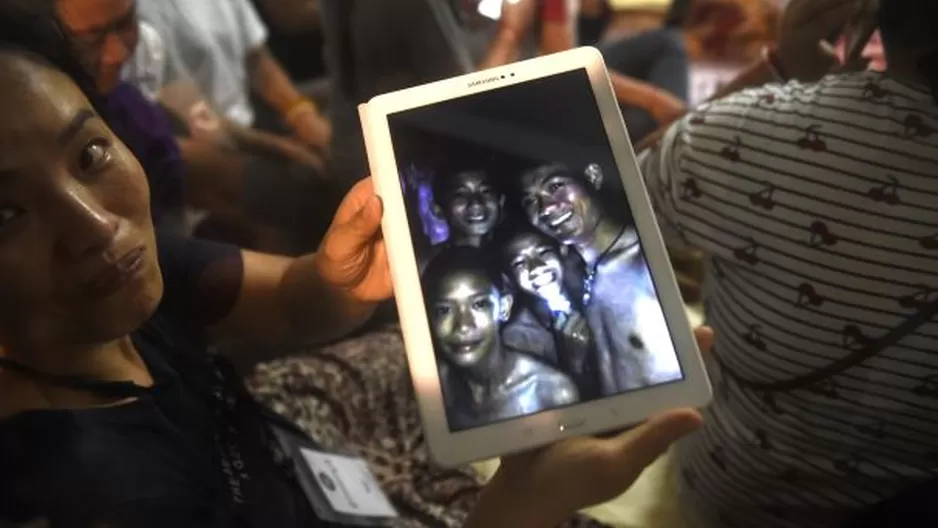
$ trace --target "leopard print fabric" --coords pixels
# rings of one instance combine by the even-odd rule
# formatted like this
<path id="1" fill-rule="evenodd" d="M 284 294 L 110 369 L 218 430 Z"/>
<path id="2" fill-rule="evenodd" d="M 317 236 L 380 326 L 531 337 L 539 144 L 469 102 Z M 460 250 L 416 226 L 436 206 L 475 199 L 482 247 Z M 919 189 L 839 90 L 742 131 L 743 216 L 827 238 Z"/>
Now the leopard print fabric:
<path id="1" fill-rule="evenodd" d="M 450 470 L 438 468 L 431 462 L 423 435 L 400 332 L 396 327 L 389 327 L 331 347 L 264 364 L 258 367 L 247 380 L 249 388 L 258 399 L 282 415 L 293 420 L 325 449 L 365 457 L 401 516 L 392 526 L 403 528 L 461 527 L 482 489 L 482 481 L 468 468 Z M 581 515 L 563 525 L 572 528 L 600 527 L 604 526 Z"/>

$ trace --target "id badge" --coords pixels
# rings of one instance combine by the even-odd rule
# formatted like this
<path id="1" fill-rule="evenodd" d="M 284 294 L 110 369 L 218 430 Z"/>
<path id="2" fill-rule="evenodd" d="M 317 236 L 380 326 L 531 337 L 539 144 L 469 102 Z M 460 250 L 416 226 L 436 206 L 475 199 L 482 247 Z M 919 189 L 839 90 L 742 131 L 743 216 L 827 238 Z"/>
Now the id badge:
<path id="1" fill-rule="evenodd" d="M 297 479 L 306 497 L 320 520 L 331 523 L 354 526 L 385 526 L 398 517 L 398 513 L 382 490 L 377 480 L 365 461 L 361 458 L 322 451 L 307 438 L 293 431 L 271 423 L 271 429 L 284 452 L 293 461 Z"/>

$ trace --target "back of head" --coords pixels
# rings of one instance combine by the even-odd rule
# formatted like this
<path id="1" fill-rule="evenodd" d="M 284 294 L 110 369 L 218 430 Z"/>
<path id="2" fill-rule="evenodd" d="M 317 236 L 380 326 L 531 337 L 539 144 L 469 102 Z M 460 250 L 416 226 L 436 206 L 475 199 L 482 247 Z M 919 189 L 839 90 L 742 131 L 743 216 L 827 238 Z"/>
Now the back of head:
<path id="1" fill-rule="evenodd" d="M 439 291 L 446 279 L 454 274 L 473 274 L 487 279 L 500 291 L 504 289 L 504 280 L 496 259 L 492 252 L 469 246 L 455 246 L 446 249 L 432 259 L 422 274 L 421 280 L 425 296 L 433 296 Z"/>
<path id="2" fill-rule="evenodd" d="M 913 60 L 918 73 L 922 77 L 929 83 L 937 103 L 938 101 L 938 30 L 938 3 L 934 0 L 881 0 L 878 15 L 878 24 L 889 63 Z"/>

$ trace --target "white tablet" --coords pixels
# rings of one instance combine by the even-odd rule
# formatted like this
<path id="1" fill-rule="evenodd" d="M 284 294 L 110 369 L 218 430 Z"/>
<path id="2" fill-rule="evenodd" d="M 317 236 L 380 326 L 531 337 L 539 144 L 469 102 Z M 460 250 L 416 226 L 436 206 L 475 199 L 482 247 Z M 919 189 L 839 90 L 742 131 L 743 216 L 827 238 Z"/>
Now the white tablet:
<path id="1" fill-rule="evenodd" d="M 439 464 L 454 465 L 532 448 L 570 436 L 596 434 L 640 422 L 651 414 L 671 408 L 703 406 L 710 400 L 711 390 L 601 55 L 593 48 L 583 48 L 379 96 L 360 108 L 371 170 L 385 207 L 383 224 L 408 359 L 429 446 Z"/>

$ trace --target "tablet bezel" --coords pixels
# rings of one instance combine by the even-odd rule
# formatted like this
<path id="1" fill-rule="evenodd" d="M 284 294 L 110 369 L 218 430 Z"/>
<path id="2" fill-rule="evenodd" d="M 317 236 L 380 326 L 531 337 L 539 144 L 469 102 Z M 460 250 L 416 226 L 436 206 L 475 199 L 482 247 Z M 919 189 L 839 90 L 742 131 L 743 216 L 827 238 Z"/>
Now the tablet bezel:
<path id="1" fill-rule="evenodd" d="M 702 359 L 696 345 L 664 243 L 661 237 L 602 56 L 598 50 L 586 47 L 453 78 L 375 97 L 360 109 L 370 164 L 376 188 L 384 203 L 383 231 L 388 250 L 403 335 L 426 438 L 433 458 L 442 465 L 451 466 L 525 450 L 569 437 L 593 434 L 640 422 L 655 413 L 671 408 L 703 406 L 709 402 L 712 392 Z M 419 271 L 388 121 L 388 115 L 580 69 L 586 70 L 634 219 L 684 375 L 683 380 L 463 431 L 451 432 L 447 420 L 438 369 L 420 282 Z"/>

